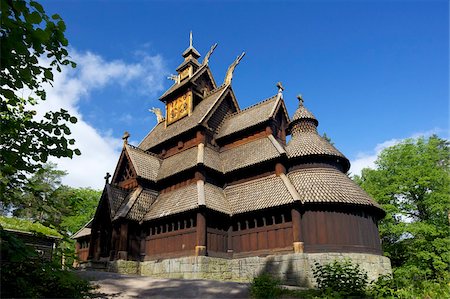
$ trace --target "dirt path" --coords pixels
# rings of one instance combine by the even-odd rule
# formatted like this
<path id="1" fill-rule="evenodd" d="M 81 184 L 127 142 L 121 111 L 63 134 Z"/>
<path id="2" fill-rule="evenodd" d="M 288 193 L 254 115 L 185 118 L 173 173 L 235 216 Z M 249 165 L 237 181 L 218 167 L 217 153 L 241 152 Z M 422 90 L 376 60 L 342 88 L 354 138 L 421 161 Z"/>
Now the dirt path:
<path id="1" fill-rule="evenodd" d="M 125 275 L 114 273 L 95 271 L 77 271 L 78 275 L 88 279 L 94 284 L 100 285 L 96 292 L 106 298 L 180 298 L 248 298 L 248 284 L 232 282 L 225 282 L 209 280 L 194 280 L 172 279 L 162 279 L 143 276 Z"/>

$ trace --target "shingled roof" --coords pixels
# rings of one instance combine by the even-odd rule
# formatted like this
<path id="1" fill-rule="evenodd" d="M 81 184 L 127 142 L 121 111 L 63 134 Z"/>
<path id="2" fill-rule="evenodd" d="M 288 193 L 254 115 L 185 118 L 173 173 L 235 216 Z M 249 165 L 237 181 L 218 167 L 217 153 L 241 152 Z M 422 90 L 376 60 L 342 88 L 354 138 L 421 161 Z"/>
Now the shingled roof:
<path id="1" fill-rule="evenodd" d="M 370 206 L 380 208 L 380 206 L 368 196 L 368 194 L 364 191 L 345 174 L 333 167 L 321 167 L 319 168 L 306 168 L 293 171 L 287 175 L 295 187 L 303 203 L 343 203 Z"/>
<path id="2" fill-rule="evenodd" d="M 281 156 L 281 155 L 277 148 L 273 143 L 268 137 L 264 137 L 227 150 L 221 153 L 220 152 L 220 157 L 224 173 L 230 172 L 238 169 L 253 165 L 276 158 Z"/>
<path id="3" fill-rule="evenodd" d="M 272 97 L 240 111 L 230 115 L 225 119 L 220 127 L 216 136 L 216 140 L 241 131 L 246 129 L 257 125 L 263 123 L 273 116 L 276 107 L 279 103 L 280 99 L 279 94 Z"/>
<path id="4" fill-rule="evenodd" d="M 280 177 L 275 175 L 272 175 L 239 184 L 227 186 L 224 190 L 226 198 L 230 204 L 233 214 L 237 214 L 252 211 L 288 204 L 294 202 L 294 199 Z"/>
<path id="5" fill-rule="evenodd" d="M 150 220 L 175 214 L 191 210 L 198 208 L 201 203 L 198 198 L 204 196 L 206 207 L 227 214 L 231 214 L 230 206 L 225 199 L 222 189 L 206 182 L 204 185 L 199 187 L 199 184 L 191 184 L 181 188 L 160 194 L 157 198 L 153 205 L 151 205 L 142 220 Z"/>
<path id="6" fill-rule="evenodd" d="M 198 150 L 197 146 L 192 148 L 188 149 L 174 155 L 166 158 L 162 161 L 161 166 L 157 178 L 159 180 L 163 179 L 197 165 L 197 160 Z"/>
<path id="7" fill-rule="evenodd" d="M 214 106 L 225 92 L 228 86 L 222 85 L 213 91 L 197 105 L 190 116 L 181 119 L 171 124 L 166 127 L 165 122 L 161 122 L 155 126 L 141 142 L 138 147 L 143 150 L 147 150 L 180 134 L 194 128 L 200 124 L 201 124 L 205 116 Z"/>
<path id="8" fill-rule="evenodd" d="M 144 216 L 147 212 L 149 208 L 155 201 L 158 195 L 159 194 L 155 191 L 147 189 L 142 190 L 142 191 L 139 196 L 126 215 L 126 218 L 140 222 L 141 221 L 142 221 Z"/>
<path id="9" fill-rule="evenodd" d="M 106 190 L 106 195 L 108 199 L 110 208 L 110 213 L 112 218 L 114 217 L 129 193 L 129 192 L 123 189 L 108 184 L 105 186 Z"/>
<path id="10" fill-rule="evenodd" d="M 152 181 L 156 181 L 161 162 L 161 160 L 155 155 L 144 151 L 128 144 L 124 146 L 133 166 L 138 176 Z"/>
<path id="11" fill-rule="evenodd" d="M 347 158 L 327 140 L 319 135 L 317 131 L 318 122 L 314 115 L 303 105 L 303 101 L 301 98 L 299 105 L 289 126 L 292 136 L 286 147 L 286 151 L 289 158 L 295 158 L 313 156 L 332 156 L 337 157 L 344 168 L 344 171 L 348 171 L 350 164 Z"/>

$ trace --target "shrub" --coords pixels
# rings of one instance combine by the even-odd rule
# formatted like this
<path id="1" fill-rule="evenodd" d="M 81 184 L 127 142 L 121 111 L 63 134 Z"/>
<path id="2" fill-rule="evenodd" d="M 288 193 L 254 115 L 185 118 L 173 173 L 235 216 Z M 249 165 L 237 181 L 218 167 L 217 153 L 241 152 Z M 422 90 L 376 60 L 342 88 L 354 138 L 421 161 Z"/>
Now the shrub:
<path id="1" fill-rule="evenodd" d="M 315 261 L 315 267 L 313 270 L 314 277 L 316 280 L 319 291 L 320 290 L 325 294 L 331 294 L 336 297 L 361 296 L 365 294 L 366 286 L 368 282 L 368 277 L 366 272 L 360 268 L 358 264 L 354 264 L 348 259 L 343 260 L 336 260 L 330 263 L 322 265 Z"/>
<path id="2" fill-rule="evenodd" d="M 281 285 L 281 281 L 267 273 L 262 273 L 253 279 L 252 283 L 250 285 L 250 295 L 254 298 L 278 298 L 282 291 Z"/>
<path id="3" fill-rule="evenodd" d="M 376 299 L 381 298 L 395 298 L 408 299 L 423 298 L 430 299 L 434 298 L 438 299 L 443 298 L 450 298 L 450 281 L 443 279 L 416 281 L 411 281 L 405 284 L 403 277 L 400 277 L 394 273 L 394 279 L 391 275 L 380 276 L 376 281 L 372 282 L 368 289 L 368 295 L 372 298 Z"/>
<path id="4" fill-rule="evenodd" d="M 15 236 L 0 228 L 1 250 L 1 298 L 83 298 L 90 297 L 92 288 L 88 281 L 81 279 L 72 272 L 66 270 L 62 270 L 60 264 L 55 262 L 47 262 L 43 260 L 36 254 L 35 250 L 26 245 Z"/>

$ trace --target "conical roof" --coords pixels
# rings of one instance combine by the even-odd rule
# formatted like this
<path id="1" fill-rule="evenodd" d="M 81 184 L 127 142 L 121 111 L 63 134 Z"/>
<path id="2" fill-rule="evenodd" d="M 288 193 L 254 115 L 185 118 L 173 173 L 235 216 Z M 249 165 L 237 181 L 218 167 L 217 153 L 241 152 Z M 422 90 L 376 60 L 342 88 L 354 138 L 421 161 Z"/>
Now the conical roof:
<path id="1" fill-rule="evenodd" d="M 291 124 L 291 126 L 301 120 L 311 120 L 316 123 L 316 126 L 318 126 L 318 122 L 316 118 L 304 105 L 304 101 L 302 97 L 300 96 L 296 97 L 299 99 L 299 104 L 298 108 L 295 112 L 292 119 Z"/>
<path id="2" fill-rule="evenodd" d="M 304 105 L 302 97 L 299 97 L 299 106 L 295 113 L 289 126 L 289 130 L 291 133 L 291 139 L 285 148 L 289 158 L 316 157 L 330 156 L 337 158 L 336 162 L 343 166 L 344 172 L 348 171 L 350 164 L 347 158 L 327 140 L 319 135 L 317 131 L 318 121 L 315 117 Z"/>

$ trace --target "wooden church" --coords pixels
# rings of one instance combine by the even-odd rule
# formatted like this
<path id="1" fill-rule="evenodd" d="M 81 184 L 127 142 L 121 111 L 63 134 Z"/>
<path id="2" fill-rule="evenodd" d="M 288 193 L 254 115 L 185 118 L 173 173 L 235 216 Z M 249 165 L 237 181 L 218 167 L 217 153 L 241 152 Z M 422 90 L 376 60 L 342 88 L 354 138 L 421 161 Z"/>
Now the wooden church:
<path id="1" fill-rule="evenodd" d="M 158 99 L 165 104 L 165 115 L 158 109 L 153 109 L 159 121 L 137 147 L 127 143 L 128 133 L 123 136 L 124 144 L 117 166 L 110 182 L 107 174 L 105 187 L 91 227 L 89 259 L 93 261 L 148 261 L 193 256 L 205 256 L 225 259 L 286 254 L 331 252 L 381 254 L 380 240 L 377 223 L 386 213 L 346 175 L 350 165 L 349 160 L 317 132 L 318 120 L 305 106 L 301 97 L 296 112 L 290 117 L 283 99 L 283 87 L 278 83 L 278 92 L 273 96 L 244 109 L 240 108 L 231 84 L 233 72 L 243 55 L 239 56 L 229 67 L 222 85 L 217 84 L 207 63 L 216 46 L 215 44 L 200 63 L 200 53 L 192 47 L 192 35 L 190 45 L 182 54 L 184 60 L 176 70 L 178 74 L 171 76 L 175 83 Z"/>

